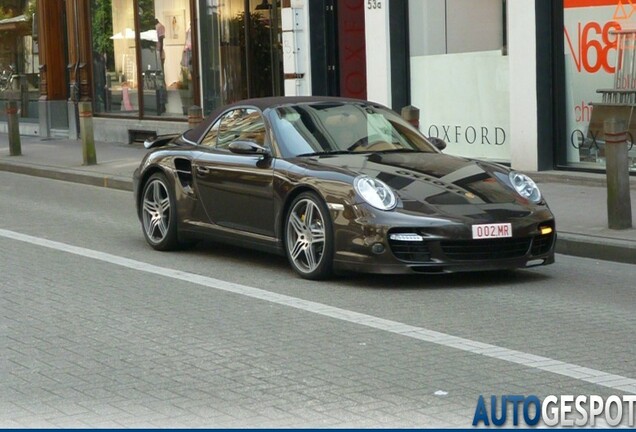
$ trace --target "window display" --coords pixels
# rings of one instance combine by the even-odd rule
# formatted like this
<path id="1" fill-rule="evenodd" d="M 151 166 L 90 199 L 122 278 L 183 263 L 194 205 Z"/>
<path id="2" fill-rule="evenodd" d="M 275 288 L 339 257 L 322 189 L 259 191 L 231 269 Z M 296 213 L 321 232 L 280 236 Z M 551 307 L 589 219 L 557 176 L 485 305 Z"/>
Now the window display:
<path id="1" fill-rule="evenodd" d="M 634 5 L 618 0 L 598 0 L 593 2 L 580 0 L 564 0 L 564 27 L 565 82 L 566 142 L 561 145 L 565 147 L 566 164 L 576 168 L 605 169 L 605 141 L 603 131 L 604 121 L 609 118 L 623 118 L 628 125 L 628 140 L 632 143 L 636 135 L 636 121 L 632 116 L 636 102 L 636 17 Z M 629 143 L 630 170 L 636 171 L 636 148 Z"/>
<path id="2" fill-rule="evenodd" d="M 157 0 L 138 0 L 136 12 L 133 3 L 126 0 L 92 0 L 92 18 L 94 57 L 95 112 L 138 117 L 184 117 L 193 103 L 192 68 L 192 42 L 189 30 L 190 16 L 189 2 L 185 0 L 173 0 L 169 2 Z"/>
<path id="3" fill-rule="evenodd" d="M 206 114 L 224 104 L 251 97 L 262 97 L 282 94 L 283 81 L 280 2 L 274 2 L 258 0 L 228 0 L 221 2 L 214 0 L 200 0 L 200 6 L 202 17 L 200 23 L 202 44 L 201 51 L 203 98 L 203 109 Z"/>
<path id="4" fill-rule="evenodd" d="M 201 87 L 202 100 L 197 102 L 207 114 L 220 105 L 249 97 L 258 97 L 282 94 L 283 80 L 280 2 L 256 0 L 229 0 L 222 2 L 215 0 L 199 0 L 201 19 L 195 21 L 190 0 L 91 0 L 94 66 L 94 112 L 112 115 L 121 115 L 136 118 L 184 118 L 195 101 L 195 88 Z M 201 47 L 197 46 L 197 33 L 200 37 Z M 198 22 L 199 28 L 192 27 Z"/>
<path id="5" fill-rule="evenodd" d="M 0 119 L 5 117 L 5 102 L 10 99 L 18 100 L 21 118 L 37 118 L 38 114 L 37 105 L 39 94 L 39 63 L 37 38 L 32 37 L 33 19 L 37 11 L 34 3 L 9 1 L 0 5 Z"/>

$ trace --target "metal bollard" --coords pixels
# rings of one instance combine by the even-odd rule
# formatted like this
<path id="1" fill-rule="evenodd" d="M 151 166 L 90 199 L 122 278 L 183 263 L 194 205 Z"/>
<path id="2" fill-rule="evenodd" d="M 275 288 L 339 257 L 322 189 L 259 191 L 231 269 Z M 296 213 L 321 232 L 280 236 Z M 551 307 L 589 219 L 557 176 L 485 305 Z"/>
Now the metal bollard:
<path id="1" fill-rule="evenodd" d="M 91 102 L 78 102 L 80 129 L 80 137 L 82 142 L 83 158 L 83 165 L 93 165 L 97 164 L 93 129 L 92 108 Z"/>
<path id="2" fill-rule="evenodd" d="M 605 147 L 606 162 L 607 194 L 608 223 L 609 229 L 628 229 L 632 227 L 631 201 L 630 193 L 628 153 L 627 142 L 627 135 L 626 122 L 622 120 L 609 119 L 604 121 Z"/>
<path id="3" fill-rule="evenodd" d="M 21 156 L 21 146 L 19 126 L 18 111 L 18 106 L 17 101 L 13 100 L 8 100 L 6 104 L 6 112 L 8 124 L 9 143 L 11 156 Z"/>
<path id="4" fill-rule="evenodd" d="M 402 108 L 401 113 L 402 118 L 407 121 L 419 130 L 420 111 L 416 106 L 409 105 Z"/>
<path id="5" fill-rule="evenodd" d="M 197 126 L 202 120 L 202 108 L 198 106 L 192 105 L 188 110 L 188 122 L 189 128 L 193 128 Z"/>

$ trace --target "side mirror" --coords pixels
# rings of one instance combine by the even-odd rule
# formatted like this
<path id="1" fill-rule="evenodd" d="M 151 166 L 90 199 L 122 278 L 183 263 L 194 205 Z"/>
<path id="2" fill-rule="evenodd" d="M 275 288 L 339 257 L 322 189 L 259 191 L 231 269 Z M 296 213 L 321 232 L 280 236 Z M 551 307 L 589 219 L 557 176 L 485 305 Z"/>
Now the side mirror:
<path id="1" fill-rule="evenodd" d="M 441 151 L 445 149 L 447 146 L 447 144 L 443 139 L 435 137 L 428 137 L 428 139 L 437 149 Z"/>
<path id="2" fill-rule="evenodd" d="M 227 147 L 232 153 L 248 155 L 263 155 L 268 156 L 271 154 L 268 149 L 254 142 L 250 141 L 234 141 Z"/>

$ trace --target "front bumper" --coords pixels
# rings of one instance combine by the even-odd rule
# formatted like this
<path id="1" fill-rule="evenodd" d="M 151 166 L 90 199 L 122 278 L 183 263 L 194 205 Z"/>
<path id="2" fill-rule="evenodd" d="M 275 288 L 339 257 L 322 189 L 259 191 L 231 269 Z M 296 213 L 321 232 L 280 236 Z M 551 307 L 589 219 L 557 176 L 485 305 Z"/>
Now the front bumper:
<path id="1" fill-rule="evenodd" d="M 384 274 L 443 273 L 524 268 L 553 263 L 556 238 L 556 228 L 553 214 L 545 206 L 522 218 L 503 221 L 499 220 L 490 222 L 511 222 L 514 237 L 472 240 L 472 223 L 445 220 L 441 218 L 415 217 L 397 213 L 369 214 L 355 219 L 333 214 L 335 242 L 334 266 L 337 271 L 349 271 Z M 421 241 L 400 241 L 391 239 L 391 234 L 416 234 Z"/>

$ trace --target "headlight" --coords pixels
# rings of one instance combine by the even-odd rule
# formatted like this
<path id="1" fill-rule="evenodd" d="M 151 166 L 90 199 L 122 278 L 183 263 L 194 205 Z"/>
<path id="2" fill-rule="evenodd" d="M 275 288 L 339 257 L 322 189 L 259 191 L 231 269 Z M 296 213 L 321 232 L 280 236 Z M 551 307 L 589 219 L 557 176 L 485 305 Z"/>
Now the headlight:
<path id="1" fill-rule="evenodd" d="M 509 177 L 512 184 L 516 191 L 523 197 L 536 204 L 540 202 L 542 197 L 539 189 L 535 182 L 531 178 L 524 174 L 517 172 L 509 172 Z"/>
<path id="2" fill-rule="evenodd" d="M 357 176 L 354 181 L 354 187 L 356 191 L 367 203 L 376 208 L 382 210 L 392 210 L 397 204 L 397 199 L 390 187 L 380 180 L 366 176 Z"/>

